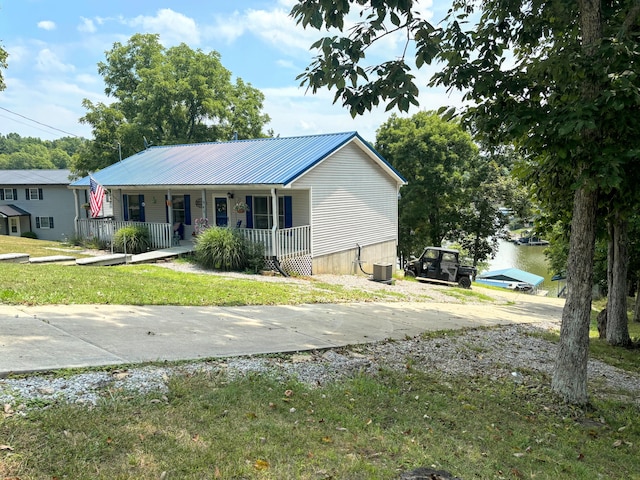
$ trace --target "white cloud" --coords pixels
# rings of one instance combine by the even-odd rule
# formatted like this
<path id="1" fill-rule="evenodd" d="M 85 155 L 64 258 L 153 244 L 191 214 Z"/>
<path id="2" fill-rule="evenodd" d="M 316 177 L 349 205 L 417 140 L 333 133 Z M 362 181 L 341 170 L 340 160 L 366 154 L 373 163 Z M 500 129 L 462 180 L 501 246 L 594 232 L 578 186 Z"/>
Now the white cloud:
<path id="1" fill-rule="evenodd" d="M 42 21 L 38 22 L 37 26 L 42 29 L 50 31 L 55 29 L 56 25 L 53 21 L 45 20 L 46 21 Z"/>
<path id="2" fill-rule="evenodd" d="M 65 72 L 74 71 L 75 67 L 70 64 L 66 64 L 61 61 L 56 54 L 47 48 L 46 48 L 39 51 L 36 59 L 36 69 L 45 72 Z"/>
<path id="3" fill-rule="evenodd" d="M 83 17 L 81 17 L 81 23 L 77 26 L 78 31 L 86 33 L 95 33 L 97 29 L 93 21 L 93 20 Z"/>
<path id="4" fill-rule="evenodd" d="M 160 35 L 160 41 L 166 45 L 175 45 L 183 42 L 192 45 L 196 45 L 200 43 L 200 33 L 195 21 L 191 18 L 170 9 L 160 9 L 154 17 L 148 16 L 140 16 L 124 21 L 127 25 L 134 27 L 141 27 L 148 33 L 156 33 Z"/>

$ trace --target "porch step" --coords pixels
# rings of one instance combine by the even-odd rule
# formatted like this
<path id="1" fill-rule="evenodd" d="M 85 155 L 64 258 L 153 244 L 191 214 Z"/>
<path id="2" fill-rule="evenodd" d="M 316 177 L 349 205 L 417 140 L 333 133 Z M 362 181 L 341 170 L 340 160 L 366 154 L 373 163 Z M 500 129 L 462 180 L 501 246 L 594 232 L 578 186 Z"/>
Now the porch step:
<path id="1" fill-rule="evenodd" d="M 86 266 L 107 266 L 118 265 L 132 262 L 131 261 L 132 255 L 118 254 L 113 254 L 107 255 L 79 259 L 75 260 L 77 265 Z"/>
<path id="2" fill-rule="evenodd" d="M 20 253 L 8 253 L 6 254 L 0 254 L 0 262 L 9 263 L 29 263 L 30 254 Z"/>
<path id="3" fill-rule="evenodd" d="M 30 258 L 29 262 L 33 264 L 49 263 L 62 262 L 72 262 L 76 260 L 76 258 L 71 256 L 59 255 L 55 255 L 51 256 L 47 256 Z"/>

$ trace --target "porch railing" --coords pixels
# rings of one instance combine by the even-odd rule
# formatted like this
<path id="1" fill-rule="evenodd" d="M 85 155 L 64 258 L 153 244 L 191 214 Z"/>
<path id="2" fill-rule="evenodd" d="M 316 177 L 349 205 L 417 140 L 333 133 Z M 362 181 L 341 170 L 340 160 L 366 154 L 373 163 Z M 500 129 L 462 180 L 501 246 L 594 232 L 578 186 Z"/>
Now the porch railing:
<path id="1" fill-rule="evenodd" d="M 265 247 L 265 256 L 270 257 L 274 256 L 281 260 L 286 258 L 303 255 L 307 255 L 311 253 L 310 225 L 276 230 L 275 235 L 275 249 L 274 246 L 274 233 L 269 229 L 239 229 L 243 236 L 254 243 L 262 243 Z"/>
<path id="2" fill-rule="evenodd" d="M 151 241 L 151 249 L 157 249 L 168 248 L 172 246 L 172 231 L 171 224 L 167 223 L 159 223 L 120 221 L 105 219 L 80 219 L 76 221 L 78 235 L 82 238 L 88 239 L 93 238 L 106 242 L 110 242 L 115 232 L 126 226 L 144 226 L 149 230 Z"/>
<path id="3" fill-rule="evenodd" d="M 240 228 L 239 232 L 247 239 L 255 243 L 260 243 L 264 245 L 266 258 L 276 256 L 279 260 L 302 255 L 307 255 L 311 253 L 311 230 L 309 225 L 289 228 L 273 231 L 269 229 L 252 229 Z M 157 249 L 168 248 L 172 246 L 172 231 L 171 224 L 163 223 L 120 221 L 105 219 L 77 219 L 78 235 L 82 238 L 96 238 L 105 242 L 110 242 L 114 233 L 125 226 L 144 226 L 149 230 L 151 239 L 151 249 Z"/>

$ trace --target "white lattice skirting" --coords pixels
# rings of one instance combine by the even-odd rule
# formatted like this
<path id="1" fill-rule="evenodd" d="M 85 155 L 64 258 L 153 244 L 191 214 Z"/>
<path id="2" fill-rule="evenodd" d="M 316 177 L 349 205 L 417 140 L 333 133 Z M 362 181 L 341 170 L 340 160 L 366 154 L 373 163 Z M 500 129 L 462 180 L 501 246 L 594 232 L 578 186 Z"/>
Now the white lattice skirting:
<path id="1" fill-rule="evenodd" d="M 280 266 L 286 273 L 291 275 L 308 276 L 312 276 L 312 260 L 310 255 L 290 257 L 280 260 Z M 272 259 L 266 259 L 266 268 L 273 270 L 277 270 L 275 263 Z"/>

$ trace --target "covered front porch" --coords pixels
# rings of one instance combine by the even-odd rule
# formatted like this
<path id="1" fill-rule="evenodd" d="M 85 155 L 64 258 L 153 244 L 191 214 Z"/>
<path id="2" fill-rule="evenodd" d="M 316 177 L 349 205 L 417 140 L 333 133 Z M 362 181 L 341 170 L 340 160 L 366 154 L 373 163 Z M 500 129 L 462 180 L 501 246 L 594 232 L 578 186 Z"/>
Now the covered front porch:
<path id="1" fill-rule="evenodd" d="M 270 259 L 275 258 L 281 263 L 290 262 L 297 257 L 303 257 L 311 255 L 311 230 L 309 225 L 299 226 L 300 227 L 263 229 L 235 227 L 240 234 L 249 241 L 263 245 L 265 249 L 265 258 Z M 98 240 L 110 244 L 115 232 L 126 226 L 142 226 L 148 229 L 151 239 L 151 249 L 158 249 L 169 248 L 176 244 L 173 224 L 166 223 L 121 221 L 110 218 L 103 218 L 99 219 L 80 219 L 76 220 L 77 233 L 81 238 Z M 178 242 L 193 242 L 196 237 L 192 236 Z"/>

